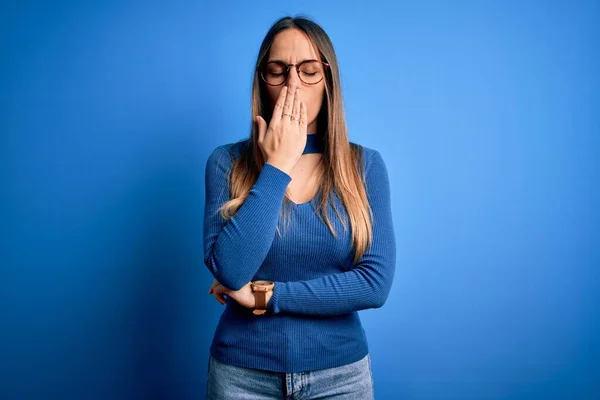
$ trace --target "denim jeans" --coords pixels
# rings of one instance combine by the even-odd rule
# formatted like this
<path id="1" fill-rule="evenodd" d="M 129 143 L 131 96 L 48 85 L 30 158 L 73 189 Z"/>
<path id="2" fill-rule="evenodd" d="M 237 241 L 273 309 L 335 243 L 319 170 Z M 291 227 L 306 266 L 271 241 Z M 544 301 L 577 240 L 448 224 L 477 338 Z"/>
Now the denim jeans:
<path id="1" fill-rule="evenodd" d="M 307 400 L 312 399 L 359 400 L 374 400 L 374 389 L 370 357 L 368 353 L 364 358 L 358 361 L 342 366 L 318 370 L 293 373 L 282 373 L 258 369 L 246 368 L 224 363 L 209 355 L 208 366 L 207 393 L 207 400 L 260 400 L 275 399 L 294 400 L 298 399 Z"/>

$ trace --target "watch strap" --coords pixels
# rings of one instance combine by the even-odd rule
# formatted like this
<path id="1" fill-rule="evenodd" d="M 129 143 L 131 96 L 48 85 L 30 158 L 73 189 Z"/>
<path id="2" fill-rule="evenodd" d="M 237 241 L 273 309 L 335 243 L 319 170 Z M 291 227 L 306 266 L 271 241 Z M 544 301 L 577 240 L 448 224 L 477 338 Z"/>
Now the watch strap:
<path id="1" fill-rule="evenodd" d="M 256 315 L 261 315 L 267 313 L 266 306 L 267 308 L 266 293 L 273 290 L 274 283 L 270 281 L 266 281 L 257 281 L 252 283 L 252 289 L 254 293 L 255 299 L 255 308 L 252 313 Z"/>
<path id="2" fill-rule="evenodd" d="M 255 298 L 255 308 L 252 312 L 256 315 L 260 315 L 265 313 L 266 311 L 266 292 L 262 291 L 256 291 L 254 292 Z"/>

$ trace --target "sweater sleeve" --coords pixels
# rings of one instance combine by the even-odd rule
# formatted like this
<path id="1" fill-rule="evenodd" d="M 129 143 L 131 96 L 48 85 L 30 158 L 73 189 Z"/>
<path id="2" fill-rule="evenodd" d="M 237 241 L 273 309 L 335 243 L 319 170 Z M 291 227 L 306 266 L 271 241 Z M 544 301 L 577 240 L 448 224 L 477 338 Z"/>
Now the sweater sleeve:
<path id="1" fill-rule="evenodd" d="M 214 277 L 224 286 L 233 290 L 238 290 L 250 281 L 262 264 L 270 248 L 274 238 L 285 191 L 292 178 L 284 171 L 268 163 L 264 164 L 257 180 L 250 190 L 246 198 L 233 217 L 226 221 L 220 214 L 220 207 L 230 199 L 229 177 L 233 163 L 233 158 L 228 149 L 219 145 L 207 158 L 205 173 L 205 202 L 203 232 L 204 254 L 204 262 Z"/>
<path id="2" fill-rule="evenodd" d="M 378 150 L 374 150 L 366 167 L 367 196 L 373 212 L 373 242 L 351 270 L 309 280 L 285 282 L 275 282 L 272 296 L 267 305 L 267 311 L 273 314 L 284 313 L 325 316 L 342 314 L 372 308 L 381 307 L 385 302 L 390 291 L 395 271 L 396 255 L 395 237 L 392 220 L 389 179 L 385 164 Z"/>

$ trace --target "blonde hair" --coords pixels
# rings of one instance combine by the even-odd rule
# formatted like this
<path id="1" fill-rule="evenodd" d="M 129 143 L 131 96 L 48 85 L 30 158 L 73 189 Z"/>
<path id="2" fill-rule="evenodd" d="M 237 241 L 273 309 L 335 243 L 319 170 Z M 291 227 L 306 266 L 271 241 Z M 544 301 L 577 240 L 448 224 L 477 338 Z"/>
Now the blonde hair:
<path id="1" fill-rule="evenodd" d="M 320 162 L 319 188 L 317 192 L 322 193 L 320 204 L 320 217 L 336 238 L 337 234 L 328 217 L 327 206 L 334 191 L 345 207 L 352 230 L 352 244 L 355 251 L 354 262 L 359 260 L 372 241 L 372 211 L 369 204 L 364 184 L 363 151 L 361 146 L 349 142 L 344 114 L 338 65 L 333 46 L 327 34 L 318 24 L 304 17 L 284 17 L 275 22 L 266 35 L 261 45 L 257 59 L 252 88 L 252 116 L 261 115 L 268 124 L 272 115 L 269 99 L 259 74 L 258 69 L 268 55 L 273 40 L 278 33 L 286 29 L 294 28 L 302 30 L 317 49 L 322 60 L 328 63 L 330 67 L 325 69 L 325 92 L 326 98 L 318 116 L 319 134 L 323 133 L 325 141 L 324 152 Z M 232 217 L 245 200 L 250 190 L 257 180 L 265 161 L 259 146 L 256 124 L 252 122 L 249 143 L 234 162 L 229 179 L 229 184 L 231 199 L 221 206 L 221 216 L 227 220 Z M 347 231 L 347 224 L 334 205 L 333 209 Z M 284 204 L 289 205 L 290 199 L 284 196 Z M 289 211 L 289 206 L 281 209 Z"/>

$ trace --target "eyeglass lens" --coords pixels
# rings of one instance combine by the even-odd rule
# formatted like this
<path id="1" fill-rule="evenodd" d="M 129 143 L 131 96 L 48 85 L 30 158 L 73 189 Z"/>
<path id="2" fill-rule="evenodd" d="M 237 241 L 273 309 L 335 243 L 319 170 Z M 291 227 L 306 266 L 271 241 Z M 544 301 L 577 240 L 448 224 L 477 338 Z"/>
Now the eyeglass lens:
<path id="1" fill-rule="evenodd" d="M 283 62 L 273 61 L 266 64 L 262 72 L 262 77 L 268 84 L 275 85 L 280 85 L 286 81 L 289 71 L 287 67 Z M 297 66 L 299 76 L 302 81 L 307 84 L 314 84 L 319 82 L 323 77 L 322 63 L 318 61 L 306 61 Z"/>

